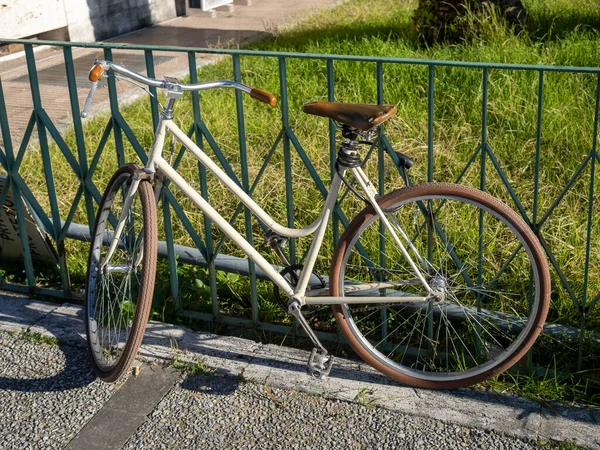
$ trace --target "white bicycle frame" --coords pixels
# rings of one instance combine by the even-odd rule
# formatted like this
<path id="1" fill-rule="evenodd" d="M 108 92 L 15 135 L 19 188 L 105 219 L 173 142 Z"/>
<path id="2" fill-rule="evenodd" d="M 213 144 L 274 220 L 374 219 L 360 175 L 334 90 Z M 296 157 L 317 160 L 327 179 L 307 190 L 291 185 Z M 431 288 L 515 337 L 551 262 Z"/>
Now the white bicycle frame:
<path id="1" fill-rule="evenodd" d="M 308 284 L 331 216 L 342 184 L 342 179 L 335 173 L 322 211 L 318 218 L 307 227 L 296 229 L 288 228 L 279 224 L 266 212 L 174 123 L 171 115 L 162 113 L 158 124 L 154 139 L 144 171 L 148 174 L 161 173 L 175 185 L 281 289 L 289 298 L 297 301 L 301 305 L 317 305 L 334 304 L 424 302 L 435 293 L 429 285 L 402 241 L 403 239 L 420 261 L 424 260 L 406 234 L 392 216 L 389 220 L 376 202 L 377 192 L 373 184 L 360 166 L 348 169 L 353 175 L 395 242 L 408 262 L 416 276 L 427 292 L 427 296 L 355 296 L 357 292 L 396 287 L 407 283 L 383 282 L 349 286 L 352 296 L 320 296 L 307 295 Z M 261 221 L 276 234 L 286 238 L 305 237 L 315 233 L 296 287 L 294 287 L 219 213 L 163 158 L 163 149 L 167 130 L 171 133 L 177 141 L 192 153 L 204 167 L 212 173 Z M 117 246 L 132 199 L 139 185 L 140 179 L 135 179 L 130 187 L 109 249 L 102 266 L 107 265 Z M 155 185 L 155 195 L 158 200 L 162 182 Z M 169 97 L 171 107 L 178 94 L 173 98 Z M 342 168 L 342 177 L 346 170 Z"/>

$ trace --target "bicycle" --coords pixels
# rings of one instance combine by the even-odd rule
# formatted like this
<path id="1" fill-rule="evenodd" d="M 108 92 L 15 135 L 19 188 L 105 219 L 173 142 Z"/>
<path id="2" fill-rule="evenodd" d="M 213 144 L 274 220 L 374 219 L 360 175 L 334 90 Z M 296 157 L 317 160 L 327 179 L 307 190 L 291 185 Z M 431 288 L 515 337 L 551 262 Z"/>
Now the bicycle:
<path id="1" fill-rule="evenodd" d="M 141 343 L 151 307 L 157 260 L 157 205 L 165 179 L 177 187 L 272 280 L 280 294 L 287 298 L 286 306 L 315 346 L 307 363 L 309 373 L 319 378 L 329 375 L 334 360 L 313 331 L 300 310 L 306 305 L 330 305 L 340 330 L 355 352 L 372 367 L 399 382 L 422 388 L 456 388 L 471 385 L 501 373 L 523 357 L 541 331 L 549 307 L 550 277 L 543 250 L 533 232 L 513 210 L 489 194 L 462 185 L 439 183 L 411 185 L 405 176 L 406 187 L 381 196 L 363 169 L 361 145 L 379 138 L 379 125 L 396 114 L 396 105 L 362 105 L 322 102 L 304 104 L 304 112 L 331 119 L 341 128 L 343 139 L 338 151 L 335 172 L 320 216 L 309 226 L 293 230 L 277 223 L 254 200 L 173 123 L 174 105 L 184 92 L 224 87 L 240 90 L 273 107 L 277 101 L 272 94 L 228 80 L 185 85 L 172 78 L 157 80 L 143 76 L 116 63 L 96 60 L 89 76 L 92 86 L 81 114 L 85 117 L 99 80 L 109 71 L 136 84 L 165 89 L 166 97 L 145 167 L 130 163 L 116 170 L 101 200 L 89 254 L 85 296 L 85 320 L 89 351 L 96 374 L 104 381 L 114 382 L 130 367 Z M 286 268 L 279 272 L 162 158 L 166 132 L 187 149 L 269 228 L 268 240 Z M 311 283 L 311 275 L 333 210 L 343 187 L 367 204 L 344 231 L 334 251 L 328 280 Z M 283 240 L 314 235 L 303 266 L 290 266 L 280 247 Z M 413 160 L 397 152 L 404 170 L 411 168 Z"/>

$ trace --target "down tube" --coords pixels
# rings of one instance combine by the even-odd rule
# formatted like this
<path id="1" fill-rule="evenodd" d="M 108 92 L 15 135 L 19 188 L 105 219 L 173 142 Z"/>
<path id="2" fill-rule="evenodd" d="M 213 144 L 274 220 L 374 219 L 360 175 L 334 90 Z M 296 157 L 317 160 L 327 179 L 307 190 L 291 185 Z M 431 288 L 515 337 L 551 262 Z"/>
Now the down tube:
<path id="1" fill-rule="evenodd" d="M 293 295 L 293 289 L 281 275 L 272 267 L 270 263 L 247 242 L 242 235 L 241 235 L 194 189 L 161 157 L 157 156 L 155 161 L 157 169 L 160 171 L 203 211 L 215 225 L 219 228 L 254 262 L 261 268 L 278 287 L 289 296 Z"/>

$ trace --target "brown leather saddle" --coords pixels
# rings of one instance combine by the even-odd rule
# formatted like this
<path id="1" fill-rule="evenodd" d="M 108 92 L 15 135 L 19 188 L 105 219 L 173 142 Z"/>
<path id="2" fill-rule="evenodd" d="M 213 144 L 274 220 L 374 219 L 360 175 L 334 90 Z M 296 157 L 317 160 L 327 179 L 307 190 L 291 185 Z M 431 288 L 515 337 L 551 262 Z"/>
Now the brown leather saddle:
<path id="1" fill-rule="evenodd" d="M 369 130 L 374 127 L 379 125 L 394 115 L 397 111 L 396 105 L 355 104 L 336 102 L 311 102 L 303 105 L 302 110 L 306 113 L 329 118 L 340 123 L 364 132 Z"/>

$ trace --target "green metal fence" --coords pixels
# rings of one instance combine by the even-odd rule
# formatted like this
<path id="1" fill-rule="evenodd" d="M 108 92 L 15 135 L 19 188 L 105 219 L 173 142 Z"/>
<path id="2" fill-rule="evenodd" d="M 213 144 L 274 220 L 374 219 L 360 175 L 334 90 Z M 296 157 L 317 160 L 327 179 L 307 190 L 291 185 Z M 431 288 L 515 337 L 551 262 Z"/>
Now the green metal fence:
<path id="1" fill-rule="evenodd" d="M 291 157 L 299 157 L 306 168 L 317 190 L 325 197 L 328 180 L 321 179 L 298 139 L 290 121 L 288 94 L 288 62 L 303 59 L 319 60 L 325 67 L 327 100 L 335 100 L 335 72 L 337 64 L 370 64 L 373 70 L 378 103 L 396 102 L 402 99 L 384 99 L 384 75 L 386 68 L 393 65 L 420 66 L 426 71 L 427 145 L 427 181 L 436 181 L 436 174 L 444 168 L 434 166 L 435 147 L 436 72 L 449 68 L 476 71 L 480 74 L 481 103 L 476 106 L 480 111 L 481 121 L 478 143 L 455 181 L 460 182 L 471 166 L 479 166 L 479 189 L 485 190 L 490 173 L 499 178 L 513 206 L 538 236 L 551 264 L 554 287 L 553 299 L 559 293 L 570 298 L 574 311 L 580 319 L 578 329 L 555 325 L 547 327 L 556 334 L 578 339 L 580 363 L 584 349 L 586 318 L 600 300 L 600 292 L 591 291 L 589 279 L 591 256 L 600 249 L 593 247 L 593 219 L 598 212 L 595 196 L 596 165 L 600 160 L 597 147 L 600 95 L 600 68 L 542 66 L 329 55 L 265 52 L 234 50 L 30 41 L 20 40 L 0 40 L 0 44 L 17 43 L 24 45 L 28 71 L 29 89 L 33 105 L 25 132 L 18 143 L 12 138 L 8 119 L 13 113 L 6 105 L 3 83 L 0 79 L 0 124 L 3 144 L 0 163 L 9 178 L 0 195 L 0 205 L 4 204 L 10 188 L 15 199 L 15 210 L 21 238 L 26 286 L 1 280 L 0 289 L 68 298 L 73 297 L 64 245 L 66 238 L 87 239 L 93 225 L 95 210 L 103 188 L 94 185 L 92 178 L 109 139 L 114 139 L 118 164 L 125 163 L 124 142 L 129 142 L 142 162 L 146 157 L 145 151 L 120 111 L 115 79 L 107 79 L 111 114 L 90 160 L 84 139 L 73 59 L 73 48 L 94 48 L 102 51 L 105 59 L 112 60 L 112 50 L 134 50 L 144 54 L 146 73 L 153 78 L 155 72 L 155 53 L 168 51 L 187 55 L 190 82 L 198 82 L 196 54 L 221 54 L 231 59 L 233 78 L 242 82 L 242 62 L 251 64 L 253 58 L 268 58 L 276 61 L 279 75 L 280 130 L 256 178 L 251 180 L 247 171 L 246 119 L 241 91 L 235 94 L 241 177 L 236 175 L 204 121 L 198 92 L 192 93 L 193 121 L 188 133 L 201 146 L 212 152 L 229 175 L 251 194 L 278 147 L 282 145 L 286 183 L 287 226 L 294 226 L 294 210 Z M 212 313 L 182 312 L 189 316 L 230 323 L 246 323 L 276 331 L 290 331 L 288 326 L 265 323 L 261 320 L 257 292 L 257 281 L 262 275 L 251 262 L 219 254 L 224 241 L 216 241 L 210 223 L 204 218 L 202 235 L 198 234 L 174 194 L 166 189 L 162 205 L 166 238 L 158 250 L 168 261 L 171 295 L 177 302 L 180 288 L 176 265 L 183 262 L 208 266 Z M 539 204 L 541 159 L 543 154 L 544 86 L 548 73 L 587 74 L 594 78 L 592 145 L 585 149 L 581 162 L 549 207 L 542 209 Z M 533 202 L 531 208 L 525 207 L 488 139 L 490 71 L 524 71 L 536 75 L 537 119 L 531 131 L 533 143 Z M 558 262 L 544 234 L 545 224 L 576 183 L 585 183 L 582 201 L 587 202 L 584 248 L 573 249 L 585 253 L 583 275 L 574 289 L 572 278 Z M 65 82 L 68 88 L 75 140 L 75 145 L 68 145 L 42 105 L 34 47 L 42 44 L 60 47 L 63 53 Z M 46 288 L 37 277 L 25 231 L 25 210 L 21 197 L 27 201 L 57 246 L 62 290 Z M 251 304 L 249 318 L 229 317 L 221 311 L 217 291 L 216 270 L 232 271 L 249 275 Z M 67 216 L 60 215 L 49 149 L 49 137 L 55 142 L 78 180 L 78 188 Z M 44 169 L 46 192 L 24 182 L 20 169 L 30 141 L 36 138 Z M 173 211 L 191 236 L 196 248 L 184 247 L 175 243 L 170 231 Z M 381 183 L 384 179 L 384 157 L 397 163 L 397 156 L 385 135 L 372 155 L 379 163 Z M 349 221 L 339 208 L 334 219 L 333 241 Z M 329 126 L 329 150 L 332 174 L 336 151 L 335 128 L 332 122 Z M 203 197 L 208 198 L 207 178 L 203 168 L 198 167 L 198 178 Z M 254 237 L 250 211 L 244 210 L 246 236 L 251 243 Z M 82 204 L 86 210 L 87 224 L 72 223 L 76 212 Z M 293 263 L 302 261 L 292 239 L 288 253 Z M 158 102 L 150 98 L 153 124 L 158 121 Z M 48 208 L 42 208 L 39 195 L 47 195 Z M 231 222 L 244 208 L 239 205 Z M 182 153 L 173 164 L 180 164 Z"/>

